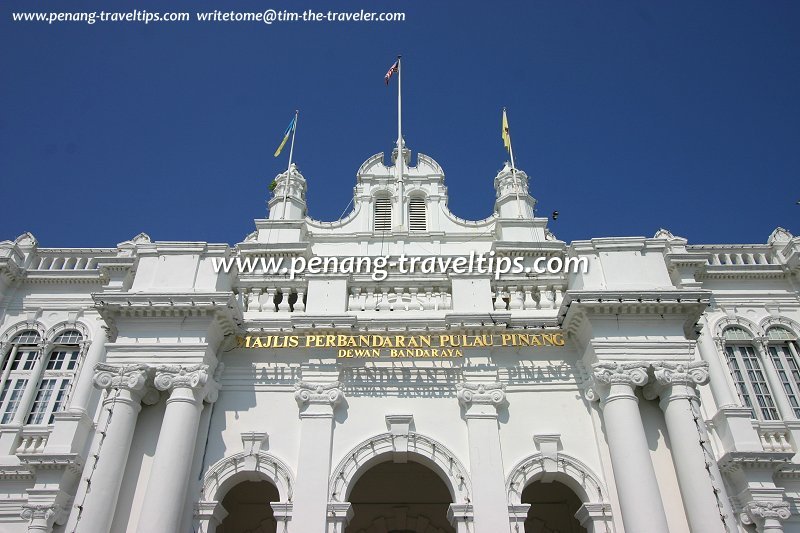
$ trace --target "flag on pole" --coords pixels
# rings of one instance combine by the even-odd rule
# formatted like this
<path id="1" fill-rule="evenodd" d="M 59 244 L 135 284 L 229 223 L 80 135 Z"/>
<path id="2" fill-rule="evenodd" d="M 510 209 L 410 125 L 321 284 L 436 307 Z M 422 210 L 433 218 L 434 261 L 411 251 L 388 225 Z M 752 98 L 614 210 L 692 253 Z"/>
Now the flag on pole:
<path id="1" fill-rule="evenodd" d="M 274 157 L 278 157 L 285 145 L 296 124 L 296 114 L 292 119 L 284 134 L 284 136 L 280 144 L 274 153 Z"/>
<path id="2" fill-rule="evenodd" d="M 510 152 L 511 150 L 511 141 L 508 121 L 507 117 L 506 110 L 504 107 L 502 115 L 502 128 L 501 135 L 505 149 Z"/>
<path id="3" fill-rule="evenodd" d="M 386 74 L 384 80 L 385 80 L 385 84 L 388 86 L 390 78 L 391 78 L 393 74 L 398 72 L 399 68 L 399 60 L 395 61 Z"/>

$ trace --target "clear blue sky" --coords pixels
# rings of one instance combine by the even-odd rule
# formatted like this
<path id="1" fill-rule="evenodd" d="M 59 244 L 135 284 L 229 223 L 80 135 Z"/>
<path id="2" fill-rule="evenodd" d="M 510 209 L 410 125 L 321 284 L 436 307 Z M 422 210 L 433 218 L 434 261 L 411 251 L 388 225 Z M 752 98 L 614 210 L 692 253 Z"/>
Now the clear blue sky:
<path id="1" fill-rule="evenodd" d="M 252 219 L 266 216 L 267 185 L 287 162 L 271 156 L 295 108 L 301 109 L 295 157 L 309 184 L 309 212 L 315 219 L 336 220 L 350 200 L 358 166 L 371 154 L 391 150 L 396 134 L 395 87 L 385 88 L 382 77 L 398 52 L 404 55 L 404 134 L 410 149 L 431 155 L 445 170 L 452 212 L 463 218 L 482 218 L 491 214 L 494 198 L 492 179 L 506 158 L 499 136 L 500 109 L 508 106 L 517 165 L 529 173 L 541 216 L 558 209 L 562 216 L 550 226 L 560 239 L 652 234 L 661 226 L 696 243 L 764 242 L 775 225 L 800 233 L 800 5 L 797 1 L 747 1 L 593 2 L 558 0 L 464 2 L 437 0 L 5 0 L 0 7 L 0 174 L 3 199 L 0 215 L 0 240 L 31 230 L 43 246 L 112 246 L 144 230 L 157 240 L 195 240 L 236 243 L 253 229 Z M 13 10 L 261 10 L 266 8 L 406 11 L 407 22 L 395 24 L 126 24 L 12 24 Z"/>

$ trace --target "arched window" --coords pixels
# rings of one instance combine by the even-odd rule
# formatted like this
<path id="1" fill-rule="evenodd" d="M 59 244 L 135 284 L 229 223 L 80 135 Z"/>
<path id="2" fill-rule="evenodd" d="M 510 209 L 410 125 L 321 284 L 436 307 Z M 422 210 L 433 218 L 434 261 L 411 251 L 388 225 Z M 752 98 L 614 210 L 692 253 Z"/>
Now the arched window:
<path id="1" fill-rule="evenodd" d="M 739 395 L 742 402 L 749 407 L 754 418 L 765 420 L 778 420 L 779 416 L 760 361 L 753 346 L 753 336 L 743 328 L 734 326 L 726 329 L 723 333 L 727 361 Z"/>
<path id="2" fill-rule="evenodd" d="M 375 232 L 391 231 L 392 223 L 392 213 L 391 198 L 387 196 L 377 196 L 374 200 L 374 212 L 373 227 Z"/>
<path id="3" fill-rule="evenodd" d="M 409 199 L 409 230 L 412 232 L 423 232 L 427 231 L 426 208 L 425 198 L 420 196 L 414 196 Z"/>
<path id="4" fill-rule="evenodd" d="M 37 392 L 26 421 L 27 424 L 52 424 L 54 413 L 61 411 L 66 403 L 77 368 L 81 349 L 80 343 L 83 339 L 81 333 L 76 330 L 66 330 L 55 338 L 53 348 L 50 353 Z"/>
<path id="5" fill-rule="evenodd" d="M 11 346 L 5 355 L 2 368 L 2 375 L 0 397 L 0 423 L 6 424 L 13 420 L 26 387 L 31 377 L 32 371 L 41 354 L 41 336 L 35 330 L 26 330 L 15 336 L 11 342 Z"/>
<path id="6" fill-rule="evenodd" d="M 796 337 L 789 331 L 781 327 L 771 327 L 767 332 L 768 349 L 770 357 L 776 369 L 795 416 L 800 419 L 800 374 L 799 357 Z"/>

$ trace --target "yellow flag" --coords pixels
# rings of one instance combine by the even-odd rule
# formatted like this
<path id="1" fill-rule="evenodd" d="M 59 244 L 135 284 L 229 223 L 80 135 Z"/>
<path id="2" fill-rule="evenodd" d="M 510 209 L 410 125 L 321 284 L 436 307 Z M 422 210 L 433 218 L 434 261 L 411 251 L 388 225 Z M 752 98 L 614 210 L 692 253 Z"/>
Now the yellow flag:
<path id="1" fill-rule="evenodd" d="M 502 117 L 502 130 L 501 135 L 503 142 L 505 149 L 510 152 L 511 146 L 511 141 L 509 129 L 508 121 L 505 108 L 504 107 Z"/>

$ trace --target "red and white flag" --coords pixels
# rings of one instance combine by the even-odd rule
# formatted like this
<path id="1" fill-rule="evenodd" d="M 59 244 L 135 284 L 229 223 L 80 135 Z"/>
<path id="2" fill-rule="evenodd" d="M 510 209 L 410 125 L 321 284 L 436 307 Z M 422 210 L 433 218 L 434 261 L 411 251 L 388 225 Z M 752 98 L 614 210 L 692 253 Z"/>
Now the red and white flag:
<path id="1" fill-rule="evenodd" d="M 394 73 L 398 72 L 399 66 L 399 60 L 392 65 L 386 74 L 384 80 L 385 78 L 385 84 L 388 86 L 390 78 L 391 78 Z"/>

